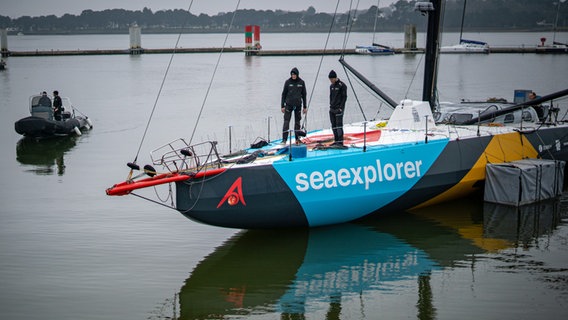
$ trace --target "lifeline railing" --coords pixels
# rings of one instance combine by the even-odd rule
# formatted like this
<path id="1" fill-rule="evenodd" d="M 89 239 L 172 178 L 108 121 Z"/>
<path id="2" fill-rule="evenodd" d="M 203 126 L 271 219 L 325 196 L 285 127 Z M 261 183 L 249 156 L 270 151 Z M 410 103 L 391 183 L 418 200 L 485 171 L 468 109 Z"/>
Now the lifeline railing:
<path id="1" fill-rule="evenodd" d="M 150 156 L 154 165 L 160 165 L 172 172 L 178 172 L 191 171 L 198 172 L 205 168 L 217 168 L 221 167 L 221 158 L 217 150 L 217 141 L 208 141 L 192 145 L 189 145 L 183 138 L 179 138 L 160 147 L 151 151 Z"/>

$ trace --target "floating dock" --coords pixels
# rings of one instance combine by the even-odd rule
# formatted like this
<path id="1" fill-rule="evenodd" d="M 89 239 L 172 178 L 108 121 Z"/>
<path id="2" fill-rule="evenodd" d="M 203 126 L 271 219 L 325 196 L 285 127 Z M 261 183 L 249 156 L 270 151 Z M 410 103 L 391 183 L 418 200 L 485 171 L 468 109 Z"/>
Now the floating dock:
<path id="1" fill-rule="evenodd" d="M 42 56 L 62 56 L 85 55 L 124 55 L 153 54 L 189 53 L 218 53 L 222 51 L 225 52 L 244 52 L 244 47 L 216 48 L 181 48 L 159 49 L 105 49 L 83 50 L 46 50 L 24 51 L 8 51 L 7 56 L 17 57 Z"/>
<path id="2" fill-rule="evenodd" d="M 8 51 L 2 52 L 3 56 L 19 57 L 42 56 L 62 56 L 85 55 L 136 55 L 141 54 L 202 53 L 237 52 L 241 52 L 251 56 L 296 56 L 319 55 L 339 55 L 343 54 L 348 55 L 356 54 L 355 49 L 348 49 L 344 50 L 340 49 L 317 49 L 261 50 L 247 50 L 243 47 L 218 48 L 212 47 L 210 48 L 194 48 L 136 49 L 118 49 L 74 50 L 46 50 L 24 51 Z M 568 54 L 568 48 L 564 49 L 541 47 L 496 47 L 490 49 L 489 54 Z M 394 54 L 419 54 L 424 53 L 424 48 L 411 49 L 397 48 Z M 440 53 L 443 54 L 486 54 L 484 53 Z"/>

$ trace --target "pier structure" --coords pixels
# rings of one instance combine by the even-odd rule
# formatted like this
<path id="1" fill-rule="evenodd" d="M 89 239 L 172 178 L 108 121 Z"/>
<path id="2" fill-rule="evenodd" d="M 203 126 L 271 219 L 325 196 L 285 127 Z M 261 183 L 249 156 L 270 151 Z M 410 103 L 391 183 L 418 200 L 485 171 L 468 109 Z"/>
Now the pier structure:
<path id="1" fill-rule="evenodd" d="M 245 46 L 244 51 L 247 56 L 251 55 L 255 55 L 263 48 L 260 44 L 260 26 L 256 25 L 246 25 L 245 28 Z M 253 41 L 254 38 L 254 43 Z"/>
<path id="2" fill-rule="evenodd" d="M 246 25 L 245 30 L 245 46 L 222 48 L 218 47 L 200 48 L 178 48 L 146 49 L 141 47 L 141 28 L 135 24 L 129 28 L 130 45 L 128 49 L 114 49 L 58 50 L 10 51 L 8 47 L 7 33 L 6 29 L 0 29 L 0 48 L 2 57 L 62 56 L 69 55 L 117 55 L 128 54 L 132 55 L 149 54 L 194 53 L 244 52 L 248 56 L 295 56 L 318 55 L 348 55 L 357 54 L 355 48 L 351 49 L 289 49 L 267 50 L 263 49 L 260 43 L 260 27 L 256 25 Z M 568 46 L 552 46 L 536 45 L 534 46 L 504 47 L 489 47 L 489 54 L 495 53 L 522 54 L 530 53 L 545 54 L 568 54 Z M 404 48 L 394 48 L 395 54 L 417 54 L 424 53 L 425 49 L 416 47 L 416 26 L 406 24 L 404 34 Z M 450 53 L 454 54 L 475 54 L 473 53 Z"/>
<path id="3" fill-rule="evenodd" d="M 20 57 L 47 56 L 99 55 L 148 54 L 165 54 L 178 53 L 182 54 L 193 53 L 207 53 L 232 52 L 243 52 L 247 55 L 256 56 L 297 56 L 320 55 L 352 55 L 357 54 L 354 49 L 294 49 L 260 50 L 252 52 L 244 47 L 229 47 L 227 48 L 213 47 L 207 48 L 184 48 L 140 49 L 134 53 L 129 49 L 117 49 L 69 50 L 46 50 L 24 51 L 3 51 L 3 56 Z M 441 53 L 442 55 L 449 54 L 464 54 L 468 55 L 475 54 L 568 54 L 568 48 L 559 50 L 551 48 L 532 46 L 530 47 L 491 47 L 488 53 Z M 394 48 L 395 54 L 417 54 L 424 53 L 424 48 L 418 48 L 410 50 L 403 48 Z"/>
<path id="4" fill-rule="evenodd" d="M 3 57 L 7 57 L 9 54 L 8 48 L 7 31 L 6 29 L 0 29 L 0 55 Z"/>
<path id="5" fill-rule="evenodd" d="M 129 27 L 130 44 L 129 53 L 133 55 L 137 55 L 143 53 L 144 50 L 142 49 L 141 42 L 141 28 L 136 24 L 134 24 Z"/>
<path id="6" fill-rule="evenodd" d="M 417 46 L 416 44 L 417 40 L 416 31 L 416 26 L 414 25 L 405 25 L 404 28 L 404 50 L 407 51 L 415 51 L 417 50 Z"/>

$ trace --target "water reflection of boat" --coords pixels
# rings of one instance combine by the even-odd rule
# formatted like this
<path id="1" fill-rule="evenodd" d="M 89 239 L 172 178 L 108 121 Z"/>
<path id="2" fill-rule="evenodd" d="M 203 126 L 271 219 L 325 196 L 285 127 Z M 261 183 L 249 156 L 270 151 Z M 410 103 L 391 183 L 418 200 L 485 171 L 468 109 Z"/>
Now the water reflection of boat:
<path id="1" fill-rule="evenodd" d="M 372 221 L 331 227 L 280 232 L 256 230 L 243 231 L 230 239 L 197 265 L 180 290 L 179 297 L 179 319 L 205 319 L 278 313 L 283 318 L 299 318 L 308 313 L 327 314 L 328 318 L 340 315 L 342 301 L 387 294 L 409 281 L 416 283 L 417 316 L 435 314 L 430 279 L 431 272 L 442 268 L 475 264 L 476 256 L 513 247 L 522 230 L 532 230 L 525 233 L 533 239 L 545 234 L 559 223 L 557 206 L 559 202 L 554 201 L 529 209 L 532 215 L 524 219 L 515 219 L 516 214 L 511 215 L 510 208 L 500 205 L 485 206 L 477 200 L 467 204 L 462 201 L 429 207 L 415 212 L 384 216 L 379 223 Z M 532 228 L 536 221 L 545 228 Z"/>
<path id="2" fill-rule="evenodd" d="M 63 175 L 65 171 L 64 155 L 76 145 L 76 137 L 60 137 L 39 141 L 35 139 L 24 137 L 18 141 L 16 149 L 16 158 L 19 163 L 23 165 L 33 167 L 29 171 L 33 172 L 39 175 L 50 175 L 54 173 L 54 165 L 58 175 Z"/>
<path id="3" fill-rule="evenodd" d="M 486 202 L 480 202 L 470 198 L 469 201 L 454 201 L 428 208 L 428 207 L 414 211 L 413 215 L 429 220 L 456 231 L 462 239 L 466 239 L 485 252 L 493 253 L 505 249 L 518 246 L 521 242 L 526 243 L 544 235 L 550 234 L 560 224 L 562 215 L 568 215 L 568 210 L 561 211 L 562 199 L 551 199 L 518 207 Z M 420 244 L 411 242 L 415 246 L 422 248 L 432 254 L 432 251 Z"/>
<path id="4" fill-rule="evenodd" d="M 217 315 L 236 315 L 251 314 L 268 310 L 290 315 L 303 314 L 310 301 L 332 304 L 341 296 L 356 295 L 365 290 L 387 290 L 380 288 L 386 283 L 410 277 L 416 277 L 438 267 L 435 262 L 429 259 L 426 253 L 387 233 L 379 232 L 368 226 L 352 224 L 347 224 L 335 227 L 280 233 L 252 230 L 237 234 L 199 264 L 186 281 L 179 294 L 181 319 L 205 319 Z"/>
<path id="5" fill-rule="evenodd" d="M 566 210 L 562 210 L 560 201 L 554 200 L 548 200 L 518 207 L 502 205 L 486 202 L 484 205 L 484 237 L 498 237 L 523 248 L 534 241 L 536 236 L 549 235 L 554 231 L 559 224 L 563 214 L 566 214 Z"/>

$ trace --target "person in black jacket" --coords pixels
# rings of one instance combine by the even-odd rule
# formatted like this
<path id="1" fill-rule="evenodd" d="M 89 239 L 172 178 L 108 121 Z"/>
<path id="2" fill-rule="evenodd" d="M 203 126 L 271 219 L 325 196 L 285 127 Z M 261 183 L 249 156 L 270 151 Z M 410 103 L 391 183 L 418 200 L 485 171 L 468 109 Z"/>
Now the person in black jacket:
<path id="1" fill-rule="evenodd" d="M 333 145 L 339 146 L 343 146 L 343 118 L 347 96 L 347 87 L 345 83 L 338 79 L 335 71 L 331 70 L 328 77 L 331 83 L 330 88 L 330 109 L 329 111 L 331 126 L 334 136 L 334 141 Z"/>
<path id="2" fill-rule="evenodd" d="M 300 127 L 301 117 L 301 112 L 306 113 L 307 109 L 306 95 L 307 97 L 305 82 L 300 78 L 298 69 L 294 67 L 290 73 L 290 78 L 285 81 L 281 99 L 281 111 L 284 115 L 284 119 L 282 135 L 282 143 L 287 143 L 290 120 L 293 112 L 294 113 L 295 121 L 294 127 L 297 144 L 301 143 L 300 139 L 301 133 Z"/>
<path id="3" fill-rule="evenodd" d="M 54 118 L 57 122 L 58 121 L 62 120 L 62 113 L 63 109 L 62 104 L 62 100 L 57 90 L 53 91 L 53 104 Z"/>
<path id="4" fill-rule="evenodd" d="M 45 91 L 43 91 L 41 95 L 41 96 L 38 101 L 38 105 L 52 108 L 52 103 L 50 98 L 47 96 L 47 92 Z"/>

